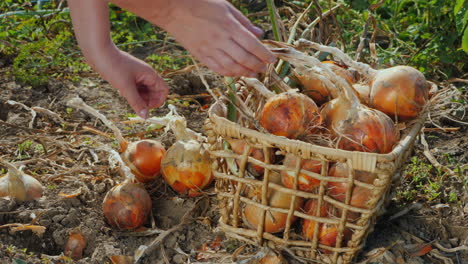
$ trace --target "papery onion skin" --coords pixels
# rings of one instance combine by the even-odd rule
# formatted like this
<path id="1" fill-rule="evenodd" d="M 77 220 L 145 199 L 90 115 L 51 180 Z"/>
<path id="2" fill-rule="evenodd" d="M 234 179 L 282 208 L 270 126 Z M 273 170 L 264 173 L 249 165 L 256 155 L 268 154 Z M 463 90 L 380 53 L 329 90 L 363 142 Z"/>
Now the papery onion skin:
<path id="1" fill-rule="evenodd" d="M 313 199 L 308 201 L 307 202 L 304 206 L 304 213 L 313 216 L 325 217 L 329 215 L 329 210 L 331 210 L 331 206 L 327 203 L 323 201 L 322 200 L 322 205 L 321 205 L 319 214 L 317 215 L 318 204 L 318 200 Z M 315 222 L 317 221 L 306 219 L 304 219 L 302 225 L 302 233 L 307 239 L 312 240 L 315 232 L 315 226 L 318 224 L 320 225 L 318 229 L 320 233 L 321 226 L 322 224 Z"/>
<path id="2" fill-rule="evenodd" d="M 298 138 L 299 136 L 312 133 L 323 122 L 317 106 L 313 100 L 304 94 L 293 92 L 288 92 L 276 95 L 268 99 L 260 114 L 260 125 L 273 134 L 279 136 L 284 136 L 293 139 Z"/>
<path id="3" fill-rule="evenodd" d="M 113 187 L 106 195 L 103 202 L 103 211 L 108 223 L 114 227 L 123 230 L 133 230 L 143 225 L 146 221 L 151 211 L 152 205 L 151 199 L 148 193 L 140 184 L 128 182 L 124 182 Z"/>
<path id="4" fill-rule="evenodd" d="M 22 173 L 19 175 L 10 175 L 15 172 L 9 171 L 7 175 L 0 177 L 0 197 L 8 197 L 16 199 L 22 202 L 32 201 L 38 199 L 42 197 L 44 192 L 44 188 L 40 182 L 32 176 Z"/>
<path id="5" fill-rule="evenodd" d="M 309 192 L 317 188 L 320 184 L 320 180 L 314 178 L 305 174 L 305 173 L 300 172 L 298 176 L 298 189 L 304 191 Z M 302 159 L 300 167 L 301 167 L 301 171 L 305 170 L 316 173 L 320 173 L 321 171 L 322 165 L 321 161 L 312 159 Z M 294 171 L 289 171 L 283 170 L 281 172 L 282 182 L 284 186 L 293 189 L 294 187 Z M 283 162 L 283 165 L 293 170 L 295 169 L 298 157 L 291 153 L 287 153 Z"/>
<path id="6" fill-rule="evenodd" d="M 334 137 L 338 139 L 337 147 L 344 150 L 377 153 L 383 154 L 391 152 L 394 147 L 397 143 L 399 138 L 399 134 L 392 120 L 385 114 L 377 110 L 369 108 L 361 104 L 355 108 L 351 108 L 343 99 L 337 98 L 323 106 L 321 113 L 325 121 L 325 125 L 332 133 Z"/>
<path id="7" fill-rule="evenodd" d="M 165 148 L 159 142 L 152 140 L 143 140 L 130 143 L 126 149 L 122 154 L 122 158 L 127 165 L 135 176 L 138 181 L 142 183 L 148 183 L 155 180 L 160 176 L 161 172 L 161 161 L 165 152 Z"/>
<path id="8" fill-rule="evenodd" d="M 367 203 L 372 195 L 371 190 L 367 188 L 355 185 L 353 188 L 351 198 L 350 205 L 361 208 L 368 208 Z M 348 183 L 344 182 L 335 182 L 329 181 L 327 184 L 327 191 L 330 196 L 338 201 L 345 202 Z M 333 177 L 348 178 L 350 173 L 348 166 L 344 163 L 337 163 L 332 165 L 329 171 L 329 176 Z M 375 174 L 368 172 L 356 170 L 355 173 L 355 179 L 365 183 L 372 184 L 376 176 Z"/>
<path id="9" fill-rule="evenodd" d="M 214 178 L 211 171 L 211 160 L 208 151 L 201 150 L 201 144 L 193 142 L 191 146 L 178 141 L 168 149 L 162 160 L 162 170 L 164 181 L 177 192 L 192 197 L 198 196 L 202 194 L 201 190 L 206 187 L 212 182 Z"/>
<path id="10" fill-rule="evenodd" d="M 429 93 L 429 86 L 423 74 L 413 67 L 407 66 L 396 66 L 387 69 L 379 70 L 370 85 L 369 106 L 383 112 L 393 119 L 397 118 L 402 121 L 409 120 L 416 118 L 423 109 L 428 101 Z"/>

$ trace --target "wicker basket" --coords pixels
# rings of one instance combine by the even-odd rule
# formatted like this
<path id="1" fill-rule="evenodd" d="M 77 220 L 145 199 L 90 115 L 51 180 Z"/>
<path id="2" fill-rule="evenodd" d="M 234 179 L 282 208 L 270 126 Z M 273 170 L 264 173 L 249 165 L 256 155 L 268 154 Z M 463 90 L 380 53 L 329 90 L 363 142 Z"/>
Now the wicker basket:
<path id="1" fill-rule="evenodd" d="M 331 148 L 261 132 L 256 121 L 256 115 L 266 102 L 261 90 L 252 88 L 246 78 L 236 83 L 236 94 L 229 95 L 236 97 L 237 122 L 227 120 L 227 102 L 220 100 L 210 108 L 206 122 L 205 129 L 210 146 L 210 153 L 213 159 L 213 173 L 216 180 L 216 190 L 219 202 L 220 217 L 220 227 L 231 237 L 252 244 L 266 246 L 276 249 L 287 249 L 298 256 L 323 263 L 350 263 L 364 244 L 367 236 L 372 230 L 378 216 L 382 214 L 390 198 L 391 185 L 399 180 L 401 167 L 407 160 L 417 136 L 423 126 L 426 115 L 426 111 L 410 123 L 406 124 L 407 128 L 402 131 L 398 145 L 389 154 L 378 154 L 343 150 Z M 337 162 L 346 163 L 351 172 L 347 178 L 341 178 L 341 182 L 347 181 L 346 199 L 342 203 L 328 195 L 327 182 L 338 182 L 337 177 L 330 177 L 328 172 L 330 165 Z M 338 233 L 335 243 L 326 245 L 320 241 L 318 233 L 319 224 L 315 224 L 313 235 L 307 239 L 302 234 L 301 224 L 307 220 L 336 227 Z M 323 217 L 317 211 L 315 215 L 309 215 L 302 209 L 297 209 L 297 200 L 308 200 L 313 199 L 320 206 L 326 203 L 340 212 L 338 215 Z M 264 223 L 266 218 L 273 213 L 282 213 L 286 218 L 284 229 L 276 233 L 266 232 Z M 351 195 L 355 185 L 368 190 L 369 198 L 362 208 L 350 205 Z M 308 175 L 320 181 L 319 186 L 309 193 L 298 189 L 299 173 Z M 289 206 L 280 208 L 272 206 L 267 202 L 271 190 L 285 194 L 290 198 Z M 247 206 L 254 206 L 259 209 L 258 224 L 254 227 L 246 221 L 242 211 Z M 320 174 L 306 171 L 300 167 L 301 161 L 307 159 L 319 160 L 322 164 Z M 276 181 L 272 181 L 273 176 L 287 171 L 294 179 L 293 189 L 287 188 Z M 295 155 L 298 159 L 294 168 L 283 165 L 280 160 L 272 158 L 287 155 Z M 229 148 L 228 142 L 235 139 L 243 139 L 247 146 L 240 152 L 235 152 Z M 372 173 L 376 178 L 370 183 L 365 183 L 354 179 L 358 171 Z M 263 160 L 255 159 L 251 153 L 252 149 L 263 151 Z M 277 88 L 285 90 L 276 78 L 265 78 L 266 86 L 269 80 L 275 82 Z M 255 175 L 252 170 L 252 166 L 261 167 L 262 175 Z M 251 195 L 251 189 L 258 190 L 257 195 Z M 353 219 L 347 218 L 350 214 L 359 216 Z M 275 153 L 272 157 L 268 153 Z"/>

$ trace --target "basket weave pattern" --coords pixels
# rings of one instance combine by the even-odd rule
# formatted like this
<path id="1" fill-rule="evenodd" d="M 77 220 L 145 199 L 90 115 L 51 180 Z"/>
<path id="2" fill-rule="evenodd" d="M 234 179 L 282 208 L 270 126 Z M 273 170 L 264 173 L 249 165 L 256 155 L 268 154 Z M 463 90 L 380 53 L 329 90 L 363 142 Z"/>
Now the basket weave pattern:
<path id="1" fill-rule="evenodd" d="M 238 108 L 238 123 L 230 122 L 226 117 L 227 103 L 219 101 L 210 108 L 205 128 L 210 146 L 210 153 L 213 159 L 213 171 L 216 181 L 216 189 L 221 217 L 219 226 L 231 237 L 251 244 L 264 245 L 278 249 L 287 248 L 299 256 L 327 263 L 350 263 L 364 244 L 366 237 L 372 230 L 378 216 L 382 214 L 388 200 L 392 183 L 399 179 L 398 173 L 410 153 L 416 138 L 424 123 L 424 114 L 403 131 L 399 144 L 389 154 L 379 154 L 348 151 L 320 146 L 299 140 L 294 140 L 276 136 L 253 128 L 255 121 L 244 116 Z M 312 239 L 307 239 L 302 235 L 301 224 L 306 219 L 322 224 L 326 223 L 336 226 L 338 231 L 336 246 L 327 246 L 319 242 L 318 232 L 319 224 L 315 225 L 315 231 Z M 240 81 L 237 85 L 238 96 L 237 104 L 243 104 L 253 117 L 261 108 L 265 101 L 259 93 Z M 341 214 L 333 217 L 322 217 L 317 214 L 313 215 L 306 214 L 302 209 L 295 210 L 294 206 L 297 199 L 306 200 L 313 199 L 317 201 L 319 208 L 325 202 L 340 210 Z M 281 232 L 271 233 L 265 231 L 264 221 L 273 211 L 287 215 L 286 225 Z M 354 185 L 371 190 L 365 209 L 349 205 Z M 346 200 L 341 202 L 330 197 L 327 192 L 327 182 L 347 182 Z M 290 206 L 286 208 L 275 207 L 268 204 L 268 193 L 272 190 L 290 195 Z M 253 205 L 260 208 L 258 226 L 253 230 L 243 217 L 243 208 L 247 205 Z M 351 171 L 348 178 L 328 177 L 328 166 L 336 162 L 346 163 Z M 305 192 L 298 189 L 299 173 L 308 175 L 320 181 L 320 185 L 311 192 Z M 270 179 L 275 175 L 285 171 L 294 174 L 294 188 L 290 189 Z M 322 164 L 320 173 L 315 173 L 301 169 L 300 161 L 306 159 L 319 160 Z M 272 159 L 267 153 L 275 153 L 274 157 L 280 157 L 288 153 L 295 154 L 299 158 L 294 168 L 283 165 L 278 158 Z M 231 139 L 244 139 L 247 143 L 243 153 L 236 153 L 225 145 Z M 371 185 L 354 179 L 356 171 L 372 172 L 376 177 Z M 262 150 L 265 158 L 263 161 L 253 158 L 249 153 L 253 148 Z M 249 165 L 263 168 L 263 175 L 255 176 L 249 169 Z M 352 220 L 347 220 L 348 213 L 359 213 L 359 218 Z M 342 243 L 346 229 L 352 232 L 351 237 Z M 259 192 L 256 196 L 248 195 L 246 189 L 254 189 Z"/>

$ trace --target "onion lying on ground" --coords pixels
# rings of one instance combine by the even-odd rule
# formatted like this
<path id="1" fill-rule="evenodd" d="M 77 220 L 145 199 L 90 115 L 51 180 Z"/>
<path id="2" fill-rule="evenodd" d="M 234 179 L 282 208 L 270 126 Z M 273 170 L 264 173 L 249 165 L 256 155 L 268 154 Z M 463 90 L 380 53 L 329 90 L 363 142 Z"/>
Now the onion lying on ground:
<path id="1" fill-rule="evenodd" d="M 212 182 L 214 178 L 211 171 L 211 159 L 207 150 L 200 141 L 206 140 L 202 136 L 187 128 L 185 119 L 178 119 L 169 123 L 167 127 L 171 128 L 175 135 L 177 140 L 167 151 L 163 157 L 161 165 L 164 181 L 180 194 L 185 194 L 191 197 L 198 196 L 202 194 L 201 190 L 206 187 Z"/>
<path id="2" fill-rule="evenodd" d="M 319 105 L 321 105 L 329 101 L 337 96 L 336 91 L 327 86 L 327 85 L 318 75 L 314 74 L 296 74 L 295 76 L 299 81 L 303 87 L 302 92 L 310 97 Z M 322 63 L 336 74 L 347 81 L 350 85 L 354 85 L 354 78 L 351 72 L 337 65 L 332 61 L 323 61 Z"/>
<path id="3" fill-rule="evenodd" d="M 113 150 L 107 150 L 111 153 L 111 158 L 115 160 L 119 163 L 121 170 L 125 175 L 125 180 L 108 191 L 103 201 L 102 207 L 104 215 L 108 223 L 113 227 L 123 230 L 133 230 L 143 225 L 146 221 L 151 212 L 152 205 L 152 201 L 148 193 L 141 183 L 133 183 L 134 176 L 124 162 L 119 154 Z"/>
<path id="4" fill-rule="evenodd" d="M 36 179 L 31 176 L 24 173 L 12 164 L 6 161 L 0 157 L 0 163 L 5 165 L 8 169 L 7 175 L 0 178 L 0 197 L 8 197 L 22 202 L 25 201 L 31 201 L 42 197 L 44 190 L 44 188 L 40 182 Z"/>
<path id="5" fill-rule="evenodd" d="M 273 134 L 279 136 L 284 136 L 288 138 L 294 139 L 306 134 L 312 133 L 317 127 L 321 125 L 322 121 L 318 108 L 314 101 L 306 95 L 292 91 L 291 91 L 271 96 L 267 101 L 260 113 L 259 117 L 260 125 Z"/>
<path id="6" fill-rule="evenodd" d="M 320 180 L 314 178 L 302 172 L 304 170 L 316 173 L 320 173 L 321 171 L 322 165 L 321 161 L 312 159 L 302 159 L 300 166 L 301 170 L 298 176 L 298 189 L 304 191 L 310 192 L 316 188 L 320 185 Z M 297 156 L 291 153 L 287 153 L 283 162 L 283 164 L 294 171 L 288 170 L 288 171 L 285 170 L 281 171 L 281 176 L 283 185 L 289 188 L 294 189 L 294 172 L 298 158 Z"/>
<path id="7" fill-rule="evenodd" d="M 142 140 L 131 142 L 130 143 L 124 139 L 120 130 L 110 121 L 103 115 L 85 103 L 79 98 L 73 98 L 67 104 L 71 106 L 82 110 L 101 120 L 106 126 L 112 130 L 120 146 L 120 150 L 122 158 L 136 176 L 136 178 L 139 182 L 146 183 L 153 181 L 161 174 L 161 161 L 166 149 L 157 141 L 153 140 Z"/>
<path id="8" fill-rule="evenodd" d="M 137 183 L 133 183 L 129 181 L 126 181 L 113 187 L 106 195 L 103 202 L 103 211 L 108 223 L 113 227 L 124 230 L 132 230 L 142 226 L 146 221 L 151 212 L 152 204 L 151 198 L 143 186 Z"/>
<path id="9" fill-rule="evenodd" d="M 274 233 L 283 231 L 285 229 L 287 222 L 287 215 L 288 214 L 274 211 L 265 211 L 264 232 Z M 257 229 L 260 223 L 263 210 L 259 207 L 252 204 L 246 204 L 242 211 L 243 221 L 246 225 L 248 227 L 252 229 Z M 269 188 L 267 194 L 267 204 L 271 207 L 276 208 L 289 209 L 293 196 L 273 189 Z M 261 190 L 260 186 L 255 188 L 248 188 L 246 196 L 257 202 L 261 203 Z M 270 178 L 270 182 L 279 184 L 281 180 L 280 175 L 275 172 L 271 172 Z M 303 199 L 296 196 L 294 204 L 294 210 L 298 210 L 302 205 Z M 294 216 L 291 219 L 291 224 L 298 218 Z"/>
<path id="10" fill-rule="evenodd" d="M 361 74 L 369 79 L 369 92 L 364 92 L 363 98 L 368 94 L 367 102 L 369 106 L 385 113 L 395 120 L 408 120 L 416 118 L 423 109 L 429 98 L 429 86 L 423 74 L 416 69 L 408 66 L 396 66 L 381 70 L 372 69 L 369 65 L 352 60 L 347 54 L 336 48 L 322 45 L 305 40 L 300 40 L 296 43 L 303 46 L 308 46 L 318 50 L 331 53 L 337 58 L 341 60 L 347 65 L 355 69 Z"/>
<path id="11" fill-rule="evenodd" d="M 246 140 L 240 139 L 229 139 L 227 140 L 232 149 L 236 154 L 241 155 L 243 154 L 247 143 Z M 260 161 L 265 162 L 265 157 L 264 153 L 262 149 L 252 147 L 249 152 L 248 155 L 253 158 Z M 253 163 L 248 163 L 247 166 L 247 170 L 255 176 L 259 176 L 264 174 L 264 169 L 262 166 L 251 164 Z M 272 162 L 274 157 L 274 153 L 270 150 L 267 155 L 269 155 L 269 161 Z M 238 160 L 235 161 L 238 163 Z"/>
<path id="12" fill-rule="evenodd" d="M 372 193 L 370 189 L 360 186 L 354 186 L 352 192 L 350 203 L 350 205 L 361 208 L 367 208 L 366 203 L 370 198 Z M 331 181 L 327 183 L 327 190 L 329 195 L 338 201 L 345 202 L 347 189 L 348 189 L 348 183 L 344 182 L 331 182 Z M 348 178 L 351 173 L 348 166 L 344 163 L 336 163 L 332 165 L 329 172 L 329 176 L 333 177 Z M 360 181 L 365 183 L 372 184 L 376 177 L 376 175 L 372 173 L 363 171 L 356 170 L 354 176 L 356 180 Z M 353 217 L 353 214 L 350 214 L 350 217 Z"/>
<path id="13" fill-rule="evenodd" d="M 86 240 L 82 233 L 78 231 L 71 231 L 70 234 L 64 249 L 64 255 L 69 257 L 73 259 L 74 260 L 80 260 L 83 256 L 83 250 L 85 249 L 86 245 Z"/>

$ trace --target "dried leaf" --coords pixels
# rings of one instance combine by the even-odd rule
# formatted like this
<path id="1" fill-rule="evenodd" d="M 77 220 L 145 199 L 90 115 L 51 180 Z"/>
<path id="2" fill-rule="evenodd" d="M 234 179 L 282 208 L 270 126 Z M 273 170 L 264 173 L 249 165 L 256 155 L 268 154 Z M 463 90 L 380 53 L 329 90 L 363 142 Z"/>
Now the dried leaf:
<path id="1" fill-rule="evenodd" d="M 46 229 L 46 227 L 37 225 L 27 225 L 19 224 L 16 226 L 11 227 L 11 228 L 10 232 L 13 233 L 20 231 L 30 230 L 34 233 L 39 236 L 42 236 Z"/>
<path id="2" fill-rule="evenodd" d="M 69 194 L 63 193 L 62 192 L 57 195 L 61 196 L 63 198 L 67 199 L 70 198 L 75 198 L 81 194 L 82 194 L 82 187 L 79 188 L 79 189 L 74 192 Z"/>
<path id="3" fill-rule="evenodd" d="M 411 257 L 416 257 L 423 256 L 430 252 L 433 248 L 432 248 L 431 244 L 421 243 L 416 244 L 406 245 L 405 248 L 408 252 Z"/>
<path id="4" fill-rule="evenodd" d="M 133 258 L 132 256 L 118 255 L 114 255 L 109 257 L 112 263 L 113 264 L 130 264 L 134 263 Z"/>
<path id="5" fill-rule="evenodd" d="M 213 250 L 215 251 L 219 251 L 222 245 L 222 236 L 218 235 L 217 235 L 214 240 L 210 245 L 209 247 Z"/>

